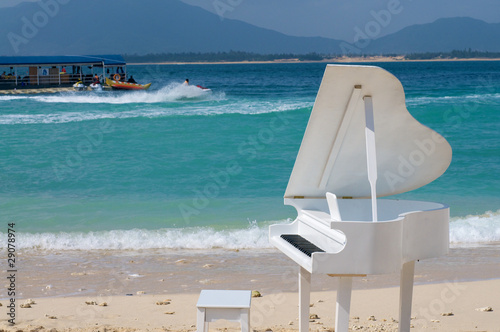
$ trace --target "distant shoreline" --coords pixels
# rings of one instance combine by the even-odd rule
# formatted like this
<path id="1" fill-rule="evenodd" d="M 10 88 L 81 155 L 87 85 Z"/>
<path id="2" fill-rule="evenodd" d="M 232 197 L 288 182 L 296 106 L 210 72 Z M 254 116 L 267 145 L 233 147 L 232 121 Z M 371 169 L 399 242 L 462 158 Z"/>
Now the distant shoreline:
<path id="1" fill-rule="evenodd" d="M 471 61 L 500 61 L 500 58 L 446 58 L 424 59 L 407 59 L 403 56 L 373 56 L 371 57 L 346 57 L 325 59 L 316 61 L 310 60 L 306 60 L 302 61 L 298 59 L 281 59 L 270 61 L 252 61 L 248 60 L 244 61 L 195 61 L 191 62 L 179 61 L 151 62 L 136 62 L 138 63 L 131 62 L 127 65 L 179 65 L 194 64 L 198 65 L 205 64 L 273 64 L 282 63 L 286 64 L 299 63 L 359 63 L 382 62 L 448 62 Z"/>

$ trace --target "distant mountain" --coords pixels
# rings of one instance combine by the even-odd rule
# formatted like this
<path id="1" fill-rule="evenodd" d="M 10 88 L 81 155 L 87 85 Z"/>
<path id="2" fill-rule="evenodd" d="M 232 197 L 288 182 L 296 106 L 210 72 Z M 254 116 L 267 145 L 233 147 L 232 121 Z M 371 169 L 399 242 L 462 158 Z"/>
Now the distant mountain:
<path id="1" fill-rule="evenodd" d="M 0 23 L 0 55 L 57 55 L 80 54 L 135 54 L 164 53 L 241 51 L 266 54 L 271 53 L 287 53 L 304 54 L 312 52 L 328 54 L 343 54 L 345 49 L 361 53 L 400 53 L 461 50 L 470 48 L 482 51 L 500 51 L 500 24 L 491 24 L 469 18 L 459 18 L 441 19 L 429 24 L 410 26 L 396 33 L 374 40 L 368 40 L 364 48 L 349 47 L 349 43 L 327 38 L 299 37 L 288 36 L 278 32 L 257 27 L 240 21 L 225 19 L 195 6 L 188 5 L 178 0 L 95 0 L 76 1 L 60 0 L 44 0 L 35 2 L 25 2 L 15 7 L 3 8 Z"/>
<path id="2" fill-rule="evenodd" d="M 270 30 L 257 27 L 243 22 L 221 18 L 198 7 L 188 5 L 176 0 L 91 0 L 79 1 L 45 0 L 34 3 L 24 3 L 15 7 L 2 9 L 2 19 L 0 23 L 0 31 L 7 31 L 0 35 L 0 55 L 34 55 L 119 53 L 140 54 L 170 52 L 213 52 L 234 50 L 261 53 L 280 53 L 284 52 L 303 53 L 315 52 L 332 53 L 337 52 L 339 41 L 325 38 L 292 37 Z"/>
<path id="3" fill-rule="evenodd" d="M 447 18 L 439 19 L 432 23 L 426 24 L 409 26 L 393 34 L 385 36 L 375 40 L 372 44 L 365 48 L 367 53 L 379 53 L 383 54 L 392 53 L 403 54 L 421 52 L 448 52 L 454 50 L 462 50 L 470 48 L 473 50 L 482 51 L 496 52 L 500 51 L 500 23 L 492 24 L 480 20 L 464 17 L 459 18 Z"/>

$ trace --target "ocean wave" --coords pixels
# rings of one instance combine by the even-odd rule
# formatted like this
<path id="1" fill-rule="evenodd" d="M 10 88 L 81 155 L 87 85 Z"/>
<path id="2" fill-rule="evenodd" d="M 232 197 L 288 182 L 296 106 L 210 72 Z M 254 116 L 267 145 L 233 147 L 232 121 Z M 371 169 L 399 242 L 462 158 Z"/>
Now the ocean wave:
<path id="1" fill-rule="evenodd" d="M 87 121 L 107 119 L 148 118 L 157 118 L 171 116 L 208 116 L 228 114 L 246 114 L 250 115 L 283 112 L 312 107 L 312 103 L 306 102 L 302 103 L 264 102 L 258 102 L 249 101 L 245 102 L 235 102 L 213 105 L 208 105 L 204 103 L 184 105 L 179 107 L 166 107 L 128 108 L 119 110 L 107 111 L 99 111 L 93 110 L 83 111 L 61 112 L 46 114 L 6 114 L 0 115 L 0 124 L 5 125 L 28 124 L 50 124 Z"/>
<path id="2" fill-rule="evenodd" d="M 489 211 L 481 215 L 470 215 L 465 217 L 453 218 L 450 223 L 450 243 L 477 243 L 496 242 L 500 241 L 500 210 L 495 212 Z"/>
<path id="3" fill-rule="evenodd" d="M 254 225 L 246 229 L 216 230 L 208 227 L 198 228 L 172 229 L 146 230 L 145 229 L 117 230 L 84 233 L 80 232 L 36 233 L 16 233 L 16 249 L 63 250 L 127 250 L 150 249 L 210 249 L 215 248 L 238 249 L 248 249 L 271 248 L 268 239 L 268 228 Z M 5 249 L 6 233 L 0 233 L 2 240 L 0 249 Z"/>
<path id="4" fill-rule="evenodd" d="M 215 248 L 234 249 L 262 249 L 271 248 L 268 239 L 268 226 L 274 222 L 270 222 L 259 226 L 253 224 L 245 229 L 238 229 L 216 230 L 210 227 L 182 228 L 151 230 L 142 229 L 101 231 L 95 232 L 16 233 L 16 248 L 21 249 L 60 250 L 128 250 L 151 249 L 211 249 Z M 500 241 L 500 210 L 493 212 L 487 212 L 481 215 L 473 215 L 465 217 L 453 218 L 450 223 L 450 244 L 477 244 Z M 0 249 L 5 249 L 7 237 L 6 233 L 0 233 Z M 291 222 L 289 221 L 279 221 L 278 223 Z"/>
<path id="5" fill-rule="evenodd" d="M 254 115 L 263 114 L 284 112 L 307 109 L 311 109 L 314 103 L 310 102 L 296 102 L 268 101 L 270 102 L 243 101 L 245 102 L 229 103 L 212 108 L 208 114 L 206 110 L 202 114 L 218 115 L 225 114 L 235 114 Z"/>
<path id="6" fill-rule="evenodd" d="M 439 96 L 431 97 L 433 96 L 411 97 L 407 98 L 406 101 L 408 105 L 422 105 L 434 103 L 446 103 L 467 102 L 484 103 L 499 102 L 500 98 L 500 93 L 494 93 L 490 94 L 473 94 L 454 96 Z"/>

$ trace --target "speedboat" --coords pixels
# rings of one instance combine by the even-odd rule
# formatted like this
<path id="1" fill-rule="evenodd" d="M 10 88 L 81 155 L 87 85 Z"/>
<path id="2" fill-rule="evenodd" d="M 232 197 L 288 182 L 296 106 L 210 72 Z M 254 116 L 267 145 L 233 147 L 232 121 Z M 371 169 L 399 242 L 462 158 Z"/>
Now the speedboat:
<path id="1" fill-rule="evenodd" d="M 123 81 L 112 80 L 108 78 L 106 78 L 106 84 L 114 89 L 121 90 L 148 90 L 151 85 L 151 83 L 145 84 L 145 85 L 137 83 L 121 82 Z"/>

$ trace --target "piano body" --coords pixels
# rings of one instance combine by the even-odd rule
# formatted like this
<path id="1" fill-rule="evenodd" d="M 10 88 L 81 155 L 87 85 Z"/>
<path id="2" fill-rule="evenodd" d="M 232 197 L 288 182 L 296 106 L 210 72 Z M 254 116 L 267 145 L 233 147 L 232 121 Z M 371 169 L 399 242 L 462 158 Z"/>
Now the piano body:
<path id="1" fill-rule="evenodd" d="M 448 253 L 449 233 L 449 207 L 439 203 L 376 198 L 405 192 L 418 188 L 438 178 L 448 167 L 451 161 L 451 147 L 442 136 L 415 120 L 406 109 L 404 90 L 398 79 L 380 67 L 362 66 L 328 65 L 323 78 L 285 194 L 285 204 L 295 207 L 298 215 L 294 223 L 272 225 L 269 230 L 270 242 L 299 265 L 299 323 L 301 332 L 308 331 L 311 273 L 324 273 L 339 278 L 335 332 L 348 331 L 352 278 L 372 274 L 401 273 L 400 296 L 399 331 L 409 331 L 413 288 L 414 264 L 416 260 L 440 256 Z"/>

